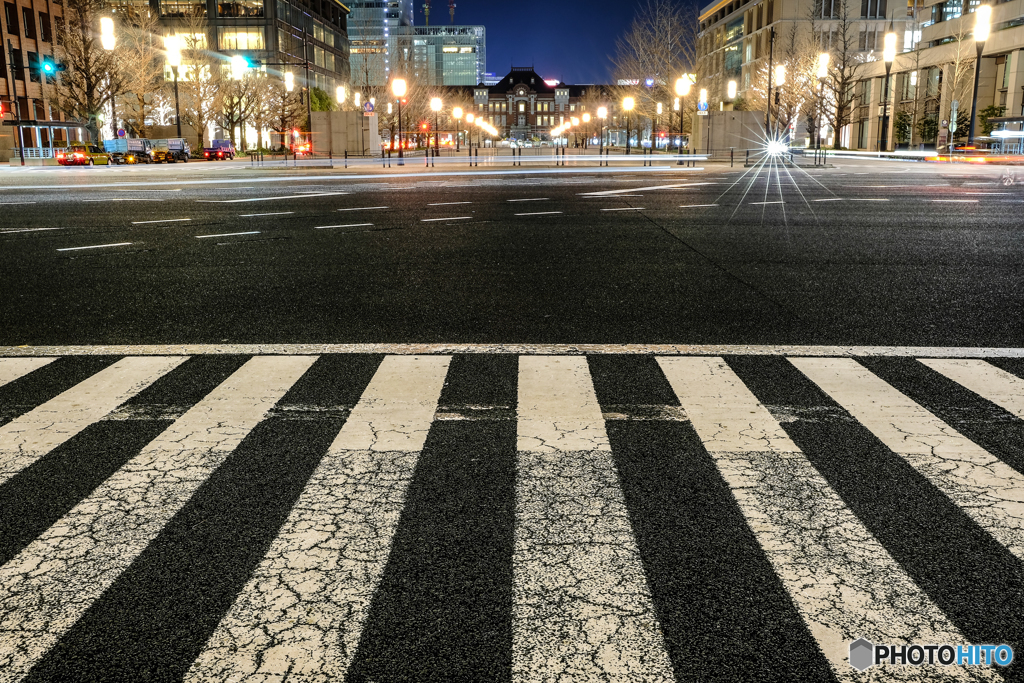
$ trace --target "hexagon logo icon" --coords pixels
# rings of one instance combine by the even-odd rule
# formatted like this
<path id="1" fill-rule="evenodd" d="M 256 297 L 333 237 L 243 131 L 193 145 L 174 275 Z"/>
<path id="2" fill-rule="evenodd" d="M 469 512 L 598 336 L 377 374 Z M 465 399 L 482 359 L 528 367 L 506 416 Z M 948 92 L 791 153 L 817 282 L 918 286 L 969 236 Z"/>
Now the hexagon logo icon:
<path id="1" fill-rule="evenodd" d="M 865 639 L 861 638 L 850 643 L 849 656 L 849 661 L 851 666 L 859 671 L 863 671 L 873 665 L 873 644 Z"/>

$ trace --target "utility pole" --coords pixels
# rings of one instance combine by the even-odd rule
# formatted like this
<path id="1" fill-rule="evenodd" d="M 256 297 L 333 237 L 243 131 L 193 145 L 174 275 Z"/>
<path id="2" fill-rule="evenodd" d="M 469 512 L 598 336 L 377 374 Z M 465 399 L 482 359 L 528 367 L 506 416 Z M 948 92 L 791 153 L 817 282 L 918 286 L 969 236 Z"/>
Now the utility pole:
<path id="1" fill-rule="evenodd" d="M 303 29 L 303 54 L 305 71 L 306 91 L 307 117 L 309 132 L 309 151 L 311 158 L 314 150 L 312 129 L 311 104 L 312 86 L 310 82 L 310 67 L 308 45 L 308 34 L 305 26 Z"/>
<path id="2" fill-rule="evenodd" d="M 765 127 L 766 135 L 770 136 L 771 132 L 770 125 L 770 116 L 772 85 L 773 63 L 773 53 L 775 34 L 774 27 L 771 27 L 769 34 L 769 56 L 768 83 L 766 101 L 766 120 Z"/>
<path id="3" fill-rule="evenodd" d="M 18 148 L 21 166 L 25 166 L 25 159 L 23 146 L 20 110 L 20 104 L 17 97 L 17 93 L 14 52 L 13 44 L 8 38 L 8 46 L 10 70 L 11 76 L 10 81 L 13 94 L 12 99 L 12 105 L 15 115 L 15 135 L 16 143 Z"/>

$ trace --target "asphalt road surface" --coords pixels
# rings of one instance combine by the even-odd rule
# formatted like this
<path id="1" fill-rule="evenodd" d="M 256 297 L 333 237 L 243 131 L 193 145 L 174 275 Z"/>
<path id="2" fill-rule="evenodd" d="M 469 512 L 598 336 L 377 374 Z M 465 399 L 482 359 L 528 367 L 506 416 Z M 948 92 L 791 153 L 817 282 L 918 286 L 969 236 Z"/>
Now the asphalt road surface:
<path id="1" fill-rule="evenodd" d="M 881 664 L 860 671 L 850 644 L 934 645 L 1005 644 L 1024 654 L 1024 351 L 1021 347 L 1022 188 L 1002 185 L 995 170 L 849 160 L 829 169 L 654 168 L 540 169 L 527 174 L 247 170 L 241 164 L 0 172 L 0 681 L 251 683 L 800 681 L 1019 681 L 1024 665 Z"/>

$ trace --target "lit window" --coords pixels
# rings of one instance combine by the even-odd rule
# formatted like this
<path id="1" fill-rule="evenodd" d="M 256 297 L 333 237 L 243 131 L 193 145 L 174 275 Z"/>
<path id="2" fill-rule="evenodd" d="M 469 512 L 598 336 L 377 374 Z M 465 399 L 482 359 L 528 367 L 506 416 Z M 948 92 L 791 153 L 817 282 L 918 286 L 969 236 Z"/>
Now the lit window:
<path id="1" fill-rule="evenodd" d="M 265 44 L 262 28 L 221 28 L 220 32 L 219 49 L 224 50 L 261 50 L 265 49 Z"/>

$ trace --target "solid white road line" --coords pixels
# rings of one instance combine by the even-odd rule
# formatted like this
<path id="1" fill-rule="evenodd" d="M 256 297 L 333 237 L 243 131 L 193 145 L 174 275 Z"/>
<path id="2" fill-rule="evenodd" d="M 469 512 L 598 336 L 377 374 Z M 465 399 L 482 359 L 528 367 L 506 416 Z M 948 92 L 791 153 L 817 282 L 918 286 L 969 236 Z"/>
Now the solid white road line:
<path id="1" fill-rule="evenodd" d="M 674 680 L 610 451 L 601 410 L 593 388 L 586 359 L 578 357 L 520 357 L 519 366 L 515 540 L 513 558 L 513 613 L 512 674 L 514 683 L 564 680 L 652 682 Z"/>
<path id="2" fill-rule="evenodd" d="M 180 222 L 191 221 L 191 218 L 182 218 L 180 219 L 169 219 L 146 221 L 133 221 L 132 225 L 147 224 L 163 223 Z"/>
<path id="3" fill-rule="evenodd" d="M 186 357 L 128 357 L 117 362 L 0 428 L 0 485 L 122 404 L 184 361 Z"/>
<path id="4" fill-rule="evenodd" d="M 861 637 L 877 643 L 904 642 L 911 633 L 915 642 L 962 644 L 966 640 L 867 530 L 764 407 L 721 358 L 658 358 L 660 365 L 699 437 L 729 486 L 747 522 L 819 646 L 841 681 L 869 681 L 871 672 L 859 673 L 848 664 L 849 642 Z M 913 680 L 932 678 L 972 680 L 977 671 L 938 666 L 915 668 Z M 991 681 L 1000 677 L 993 671 L 984 673 Z"/>
<path id="5" fill-rule="evenodd" d="M 513 214 L 516 216 L 529 216 L 552 215 L 561 214 L 564 212 L 558 211 L 551 211 L 549 212 L 543 212 L 523 213 L 519 213 Z"/>
<path id="6" fill-rule="evenodd" d="M 430 428 L 451 357 L 386 357 L 303 491 L 265 557 L 185 676 L 188 682 L 305 680 L 309 681 L 343 680 L 354 656 L 373 596 L 381 579 L 415 465 Z"/>
<path id="7" fill-rule="evenodd" d="M 0 360 L 0 387 L 52 362 L 56 358 L 6 358 Z M 0 428 L 1 434 L 3 428 Z"/>
<path id="8" fill-rule="evenodd" d="M 0 669 L 7 680 L 20 680 L 128 567 L 211 474 L 219 466 L 316 359 L 308 356 L 253 358 L 187 412 L 93 492 L 0 569 Z"/>
<path id="9" fill-rule="evenodd" d="M 790 358 L 793 364 L 852 415 L 887 447 L 906 461 L 948 497 L 981 527 L 1020 559 L 1024 559 L 1024 476 L 965 437 L 852 359 Z"/>
<path id="10" fill-rule="evenodd" d="M 119 355 L 202 355 L 206 354 L 283 355 L 298 355 L 342 353 L 396 354 L 401 355 L 454 354 L 578 355 L 593 354 L 698 355 L 737 355 L 857 357 L 861 356 L 959 358 L 1024 358 L 1024 348 L 968 347 L 850 346 L 746 345 L 678 344 L 483 344 L 461 343 L 380 343 L 334 344 L 226 344 L 31 346 L 0 346 L 0 357 Z"/>
<path id="11" fill-rule="evenodd" d="M 546 198 L 532 198 L 514 199 L 510 199 L 506 201 L 510 202 L 520 202 L 543 201 L 547 201 L 550 199 L 545 197 Z"/>
<path id="12" fill-rule="evenodd" d="M 1024 420 L 1024 380 L 1012 374 L 981 360 L 920 359 L 920 362 L 1020 418 Z"/>
<path id="13" fill-rule="evenodd" d="M 128 246 L 133 243 L 114 243 L 112 244 L 96 245 L 79 247 L 67 248 L 60 248 L 55 251 L 59 251 L 57 252 L 93 249 L 109 247 L 113 247 Z"/>
<path id="14" fill-rule="evenodd" d="M 468 201 L 462 201 L 460 202 L 454 202 L 432 203 L 426 206 L 440 206 L 455 205 L 470 204 L 474 202 Z"/>
<path id="15" fill-rule="evenodd" d="M 371 227 L 374 225 L 371 223 L 364 223 L 360 224 L 333 225 L 325 226 L 315 226 L 314 229 L 344 228 L 355 227 Z"/>
<path id="16" fill-rule="evenodd" d="M 256 234 L 260 234 L 260 231 L 247 231 L 245 232 L 232 233 L 222 234 L 217 234 L 195 236 L 198 239 L 211 238 L 224 237 L 246 235 Z"/>
<path id="17" fill-rule="evenodd" d="M 430 219 L 421 219 L 421 222 L 432 222 L 454 220 L 461 220 L 470 219 L 474 217 L 468 216 L 463 216 L 461 217 L 434 218 Z"/>
<path id="18" fill-rule="evenodd" d="M 28 202 L 0 202 L 0 205 L 18 205 L 34 204 L 38 203 L 34 201 L 30 201 Z"/>
<path id="19" fill-rule="evenodd" d="M 268 216 L 289 215 L 296 213 L 294 212 L 288 211 L 290 212 L 279 212 L 265 213 L 249 214 L 239 215 L 239 217 L 264 217 Z"/>
<path id="20" fill-rule="evenodd" d="M 624 207 L 620 208 L 604 208 L 600 210 L 604 212 L 619 211 L 636 211 L 645 210 L 645 207 Z"/>
<path id="21" fill-rule="evenodd" d="M 346 192 L 328 192 L 326 193 L 307 193 L 284 196 L 266 197 L 250 198 L 230 200 L 197 200 L 203 203 L 241 203 L 291 199 L 346 195 L 351 194 Z"/>
<path id="22" fill-rule="evenodd" d="M 585 193 L 581 193 L 582 196 L 604 196 L 615 195 L 654 190 L 671 189 L 709 185 L 714 185 L 719 184 L 714 182 L 689 182 L 684 183 L 624 189 Z"/>
<path id="23" fill-rule="evenodd" d="M 366 207 L 352 208 L 348 208 L 336 209 L 340 212 L 355 211 L 376 210 L 387 209 L 390 207 L 384 206 L 376 206 L 374 207 Z"/>

